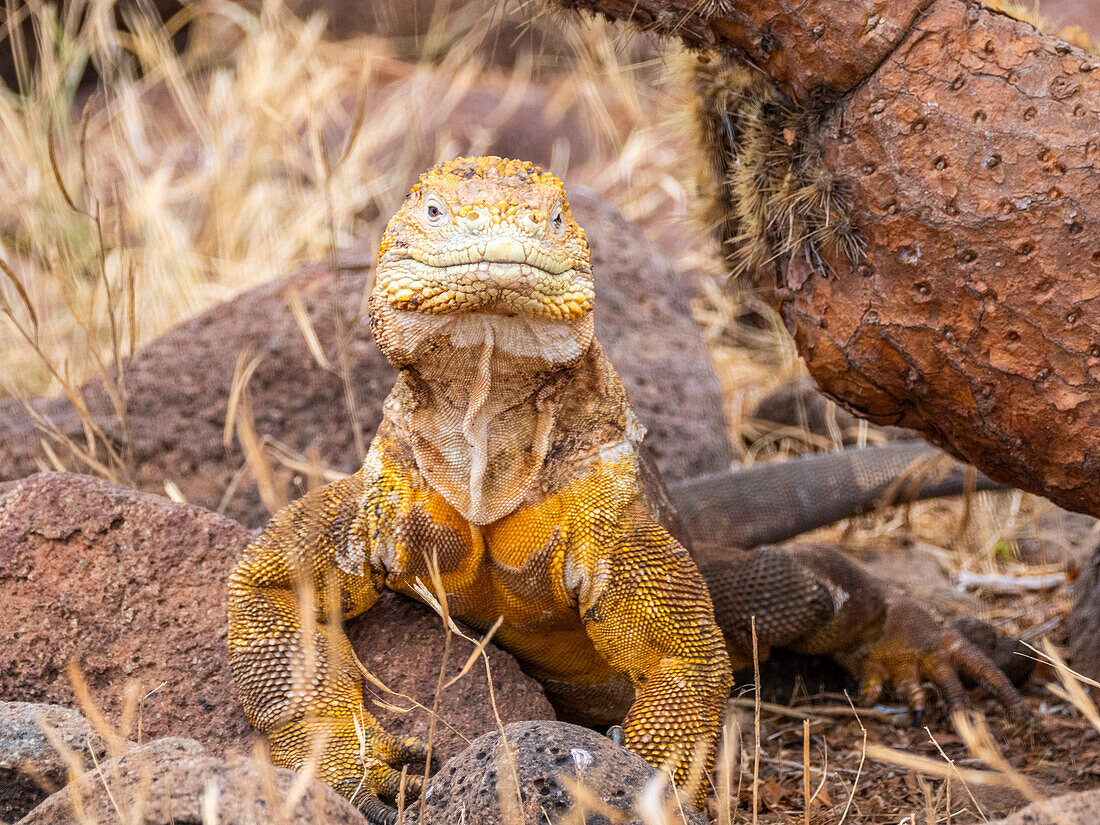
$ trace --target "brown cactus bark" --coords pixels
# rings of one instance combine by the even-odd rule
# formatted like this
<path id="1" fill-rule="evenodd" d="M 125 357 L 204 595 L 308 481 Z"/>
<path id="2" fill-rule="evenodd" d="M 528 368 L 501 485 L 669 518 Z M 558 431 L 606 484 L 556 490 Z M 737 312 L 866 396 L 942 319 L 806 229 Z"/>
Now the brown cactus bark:
<path id="1" fill-rule="evenodd" d="M 1042 494 L 1068 508 L 1100 514 L 1100 58 L 1000 13 L 964 0 L 921 2 L 854 0 L 723 0 L 707 3 L 648 0 L 565 0 L 562 5 L 583 6 L 682 37 L 689 46 L 753 60 L 795 104 L 817 109 L 801 141 L 815 147 L 828 174 L 844 185 L 864 250 L 853 258 L 823 246 L 820 257 L 790 254 L 776 262 L 776 291 L 784 318 L 814 378 L 825 392 L 872 421 L 916 428 L 998 480 Z"/>

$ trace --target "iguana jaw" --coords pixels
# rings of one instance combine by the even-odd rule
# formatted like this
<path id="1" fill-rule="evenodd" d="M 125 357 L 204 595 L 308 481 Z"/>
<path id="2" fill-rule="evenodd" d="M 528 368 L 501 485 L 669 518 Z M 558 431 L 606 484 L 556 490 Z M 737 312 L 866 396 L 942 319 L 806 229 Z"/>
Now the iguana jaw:
<path id="1" fill-rule="evenodd" d="M 477 242 L 461 247 L 437 247 L 417 254 L 438 261 L 447 260 L 454 263 L 434 264 L 389 252 L 380 264 L 379 277 L 385 277 L 384 295 L 388 303 L 396 309 L 432 315 L 444 315 L 477 312 L 561 321 L 576 321 L 591 312 L 594 296 L 590 280 L 579 279 L 577 270 L 570 266 L 556 272 L 524 262 L 502 259 L 484 251 L 486 242 Z M 497 237 L 488 244 L 506 242 L 521 249 L 521 240 L 510 237 Z M 561 265 L 561 261 L 548 261 L 552 265 Z"/>

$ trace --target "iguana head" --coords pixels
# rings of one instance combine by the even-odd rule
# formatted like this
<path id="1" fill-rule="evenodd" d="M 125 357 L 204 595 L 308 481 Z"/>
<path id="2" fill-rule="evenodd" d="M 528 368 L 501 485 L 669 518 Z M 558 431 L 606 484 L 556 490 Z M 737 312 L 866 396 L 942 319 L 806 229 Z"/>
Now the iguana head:
<path id="1" fill-rule="evenodd" d="M 440 164 L 422 175 L 387 228 L 380 245 L 375 294 L 393 309 L 433 315 L 448 315 L 474 312 L 560 321 L 577 321 L 592 311 L 594 296 L 589 251 L 584 232 L 574 221 L 561 180 L 531 163 L 494 157 L 460 158 Z"/>
<path id="2" fill-rule="evenodd" d="M 375 285 L 371 297 L 371 324 L 379 346 L 390 361 L 400 367 L 415 366 L 422 374 L 462 372 L 462 365 L 491 351 L 493 363 L 508 368 L 516 377 L 573 362 L 592 342 L 594 290 L 589 251 L 584 230 L 574 221 L 561 180 L 528 162 L 483 156 L 445 161 L 422 175 L 395 216 L 389 222 L 380 245 Z"/>

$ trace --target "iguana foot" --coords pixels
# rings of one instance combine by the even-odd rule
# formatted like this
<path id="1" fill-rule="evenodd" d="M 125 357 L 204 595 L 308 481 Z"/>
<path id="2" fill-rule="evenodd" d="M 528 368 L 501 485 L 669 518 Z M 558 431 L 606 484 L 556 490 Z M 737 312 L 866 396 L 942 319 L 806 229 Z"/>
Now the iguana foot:
<path id="1" fill-rule="evenodd" d="M 830 655 L 851 671 L 861 682 L 860 700 L 864 705 L 874 704 L 889 685 L 908 703 L 914 725 L 920 726 L 928 705 L 927 682 L 937 686 L 951 714 L 966 707 L 967 701 L 961 677 L 977 682 L 1006 708 L 1011 716 L 1022 719 L 1029 714 L 1008 677 L 983 653 L 931 609 L 879 582 L 833 548 L 817 546 L 799 549 L 795 555 L 831 593 L 836 612 L 826 623 L 789 645 L 794 651 Z"/>
<path id="2" fill-rule="evenodd" d="M 887 686 L 894 688 L 910 706 L 914 724 L 921 725 L 928 702 L 925 683 L 937 685 L 952 713 L 966 706 L 966 696 L 960 677 L 976 680 L 1015 717 L 1026 717 L 1026 709 L 1008 678 L 989 658 L 929 608 L 887 586 L 828 545 L 804 545 L 793 549 L 762 547 L 725 564 L 707 564 L 700 568 L 712 595 L 716 620 L 722 630 L 735 670 L 752 665 L 754 630 L 757 653 L 762 661 L 777 647 L 804 654 L 830 656 L 859 678 L 863 704 L 874 704 Z"/>
<path id="3" fill-rule="evenodd" d="M 407 804 L 421 793 L 423 782 L 423 770 L 427 756 L 427 746 L 419 739 L 412 737 L 402 739 L 389 734 L 367 713 L 361 719 L 342 717 L 319 717 L 306 726 L 300 719 L 271 734 L 272 754 L 275 763 L 302 769 L 311 758 L 318 758 L 317 776 L 355 804 L 373 825 L 393 825 L 397 820 L 397 809 L 393 806 L 402 790 L 402 768 L 408 766 L 404 781 L 404 799 Z M 311 737 L 318 737 L 323 746 L 317 757 L 311 756 L 308 744 Z M 439 761 L 433 756 L 433 772 Z"/>
<path id="4" fill-rule="evenodd" d="M 951 714 L 966 707 L 966 694 L 960 677 L 967 677 L 977 682 L 1004 706 L 1013 717 L 1022 718 L 1028 714 L 1019 695 L 1008 679 L 991 660 L 938 617 L 914 601 L 905 597 L 896 597 L 886 605 L 886 613 L 878 632 L 848 650 L 833 655 L 861 680 L 860 702 L 865 705 L 875 704 L 886 686 L 891 686 L 905 700 L 910 709 L 914 726 L 921 727 L 928 702 L 925 685 L 930 682 L 937 686 Z"/>
<path id="5" fill-rule="evenodd" d="M 398 818 L 398 810 L 391 802 L 396 803 L 403 790 L 405 805 L 420 796 L 423 785 L 423 770 L 427 757 L 427 746 L 414 736 L 399 740 L 378 726 L 367 731 L 362 741 L 360 756 L 363 772 L 362 781 L 349 797 L 372 825 L 394 825 Z M 439 766 L 439 759 L 433 753 L 431 771 L 435 772 Z M 402 790 L 402 767 L 410 768 L 406 773 Z"/>

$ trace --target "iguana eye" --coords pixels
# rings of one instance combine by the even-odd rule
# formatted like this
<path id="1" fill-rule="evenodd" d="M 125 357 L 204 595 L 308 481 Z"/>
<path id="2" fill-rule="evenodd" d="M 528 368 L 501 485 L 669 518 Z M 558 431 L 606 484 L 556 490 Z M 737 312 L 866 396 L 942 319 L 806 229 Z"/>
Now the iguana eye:
<path id="1" fill-rule="evenodd" d="M 444 201 L 436 195 L 429 195 L 425 202 L 424 213 L 426 217 L 426 222 L 429 226 L 436 227 L 442 226 L 446 223 L 448 216 L 447 207 Z"/>

